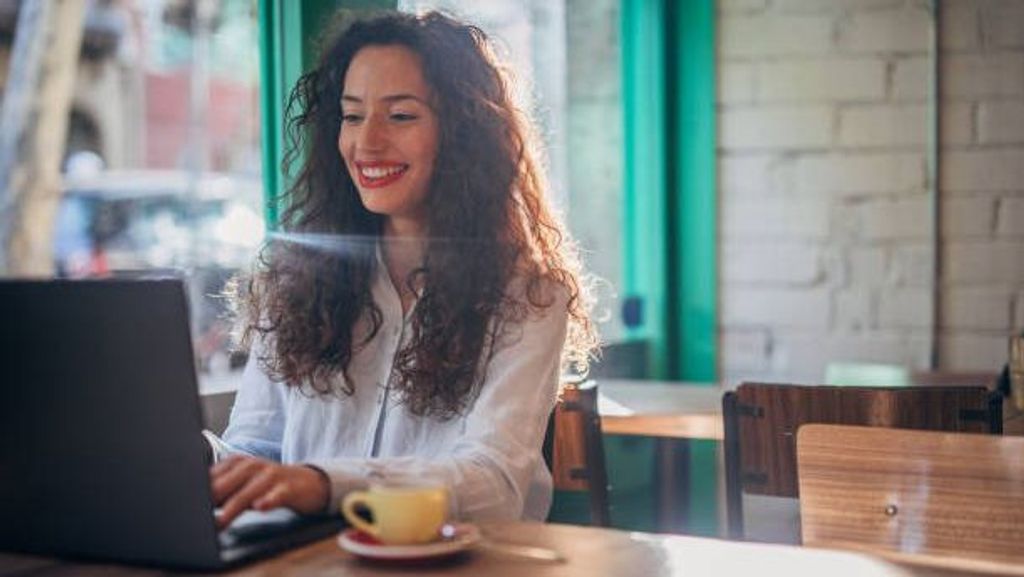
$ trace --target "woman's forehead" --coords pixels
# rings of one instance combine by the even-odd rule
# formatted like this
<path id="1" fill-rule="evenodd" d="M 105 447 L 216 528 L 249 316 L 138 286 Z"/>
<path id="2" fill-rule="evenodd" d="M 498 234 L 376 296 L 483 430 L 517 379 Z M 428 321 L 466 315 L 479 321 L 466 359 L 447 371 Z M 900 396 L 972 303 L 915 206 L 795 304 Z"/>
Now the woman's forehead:
<path id="1" fill-rule="evenodd" d="M 347 100 L 354 99 L 364 101 L 391 98 L 400 95 L 407 95 L 428 103 L 431 91 L 424 77 L 420 58 L 418 54 L 409 48 L 401 45 L 372 45 L 362 48 L 357 52 L 349 66 L 343 81 L 343 97 Z"/>

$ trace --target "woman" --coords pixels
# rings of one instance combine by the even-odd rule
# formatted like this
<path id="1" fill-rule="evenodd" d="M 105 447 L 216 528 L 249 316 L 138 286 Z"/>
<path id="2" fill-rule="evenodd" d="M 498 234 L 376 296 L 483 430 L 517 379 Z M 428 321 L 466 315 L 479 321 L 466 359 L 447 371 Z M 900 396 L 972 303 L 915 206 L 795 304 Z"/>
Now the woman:
<path id="1" fill-rule="evenodd" d="M 548 206 L 527 125 L 514 106 L 507 83 L 481 31 L 436 13 L 417 16 L 396 13 L 353 24 L 326 49 L 318 68 L 300 79 L 289 103 L 290 158 L 306 155 L 281 221 L 286 233 L 264 249 L 258 269 L 241 295 L 245 342 L 253 347 L 220 452 L 237 453 L 213 466 L 211 482 L 223 525 L 245 510 L 286 506 L 300 512 L 335 510 L 343 495 L 375 479 L 430 477 L 449 487 L 454 518 L 544 519 L 550 503 L 551 479 L 539 454 L 546 423 L 556 398 L 558 376 L 568 363 L 583 371 L 597 339 L 588 316 L 588 296 L 571 242 Z"/>

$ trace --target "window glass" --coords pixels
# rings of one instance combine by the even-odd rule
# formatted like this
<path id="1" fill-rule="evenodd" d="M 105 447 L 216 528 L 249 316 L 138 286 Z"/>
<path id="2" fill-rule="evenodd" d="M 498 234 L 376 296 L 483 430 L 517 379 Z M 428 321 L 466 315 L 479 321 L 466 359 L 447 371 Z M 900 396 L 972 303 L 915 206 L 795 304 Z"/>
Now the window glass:
<path id="1" fill-rule="evenodd" d="M 226 300 L 220 296 L 227 279 L 249 266 L 264 233 L 260 156 L 257 0 L 221 0 L 214 2 L 174 0 L 142 0 L 135 2 L 90 2 L 86 8 L 82 49 L 76 65 L 65 153 L 62 161 L 63 191 L 53 222 L 52 270 L 55 276 L 71 278 L 120 276 L 179 275 L 186 279 L 192 305 L 192 324 L 202 387 L 210 390 L 229 383 L 230 373 L 244 360 L 231 352 Z"/>

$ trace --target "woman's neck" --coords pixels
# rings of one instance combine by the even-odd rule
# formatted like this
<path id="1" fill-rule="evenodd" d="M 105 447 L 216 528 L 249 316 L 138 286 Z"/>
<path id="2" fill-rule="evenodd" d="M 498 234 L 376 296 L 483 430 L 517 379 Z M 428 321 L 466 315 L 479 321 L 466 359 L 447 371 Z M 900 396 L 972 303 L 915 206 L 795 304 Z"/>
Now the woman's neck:
<path id="1" fill-rule="evenodd" d="M 408 281 L 413 271 L 422 267 L 426 249 L 426 235 L 425 228 L 414 223 L 390 219 L 385 222 L 382 238 L 382 254 L 384 263 L 391 281 L 399 294 L 401 300 L 403 315 L 407 314 L 416 298 L 416 293 L 409 286 Z"/>

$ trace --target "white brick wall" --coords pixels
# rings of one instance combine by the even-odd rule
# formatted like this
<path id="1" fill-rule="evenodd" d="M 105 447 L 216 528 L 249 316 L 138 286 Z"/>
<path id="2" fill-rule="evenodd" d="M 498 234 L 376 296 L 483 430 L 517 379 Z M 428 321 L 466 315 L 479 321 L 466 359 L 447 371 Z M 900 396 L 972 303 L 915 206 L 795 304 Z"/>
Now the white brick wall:
<path id="1" fill-rule="evenodd" d="M 988 196 L 980 196 L 978 197 L 956 197 L 943 199 L 943 237 L 948 240 L 959 240 L 991 236 L 996 219 L 996 200 Z"/>
<path id="2" fill-rule="evenodd" d="M 929 218 L 929 203 L 926 195 L 912 198 L 902 198 L 895 200 L 881 200 L 865 202 L 862 207 L 863 238 L 869 241 L 904 240 L 917 240 L 926 241 L 929 237 L 931 229 L 931 222 Z"/>
<path id="3" fill-rule="evenodd" d="M 944 152 L 942 161 L 944 178 L 942 187 L 948 192 L 953 193 L 965 191 L 1016 191 L 1024 187 L 1024 147 L 1008 147 L 1006 148 L 979 148 L 968 150 L 959 150 L 951 149 Z"/>
<path id="4" fill-rule="evenodd" d="M 918 153 L 838 153 L 802 156 L 797 162 L 796 173 L 796 185 L 800 191 L 835 193 L 842 196 L 872 194 L 886 194 L 896 192 L 918 192 L 923 190 L 925 182 L 925 158 L 923 151 Z"/>
<path id="5" fill-rule="evenodd" d="M 1020 290 L 1017 294 L 1014 305 L 1015 313 L 1013 329 L 1017 333 L 1024 329 L 1024 290 Z"/>
<path id="6" fill-rule="evenodd" d="M 883 329 L 903 329 L 912 328 L 928 330 L 931 326 L 931 311 L 933 298 L 930 290 L 921 288 L 904 288 L 883 291 L 880 296 L 878 318 L 878 326 Z"/>
<path id="7" fill-rule="evenodd" d="M 850 17 L 839 21 L 839 45 L 842 49 L 855 53 L 928 53 L 930 45 L 931 21 L 924 7 L 905 5 L 902 9 L 882 12 L 856 11 Z"/>
<path id="8" fill-rule="evenodd" d="M 760 65 L 757 86 L 757 97 L 760 102 L 810 102 L 833 101 L 871 102 L 882 99 L 885 94 L 886 65 L 884 61 L 867 59 L 830 59 L 784 61 L 767 63 Z"/>
<path id="9" fill-rule="evenodd" d="M 719 36 L 719 53 L 726 57 L 738 57 L 757 58 L 767 56 L 806 55 L 815 55 L 831 49 L 832 40 L 832 18 L 825 16 L 777 16 L 773 15 L 752 17 L 723 15 L 720 19 L 720 24 L 729 34 Z"/>
<path id="10" fill-rule="evenodd" d="M 723 282 L 737 285 L 751 283 L 800 285 L 812 285 L 821 278 L 822 272 L 820 248 L 808 243 L 788 243 L 770 242 L 753 244 L 749 243 L 737 243 L 725 244 L 720 251 L 722 260 L 721 275 Z"/>
<path id="11" fill-rule="evenodd" d="M 943 321 L 945 328 L 954 330 L 973 329 L 1005 331 L 1010 329 L 1011 317 L 1010 313 L 1014 295 L 1007 289 L 984 287 L 952 287 L 944 294 Z"/>
<path id="12" fill-rule="evenodd" d="M 923 105 L 877 105 L 842 107 L 839 112 L 839 144 L 846 147 L 898 147 L 907 146 L 916 150 L 921 150 L 928 140 L 928 108 Z"/>
<path id="13" fill-rule="evenodd" d="M 997 221 L 997 226 L 996 230 L 998 235 L 1003 236 L 1020 237 L 1022 250 L 1024 250 L 1024 197 L 1005 197 L 1000 200 Z M 1022 254 L 1022 259 L 1024 259 L 1024 254 Z M 1020 184 L 1024 187 L 1024 183 Z"/>
<path id="14" fill-rule="evenodd" d="M 992 54 L 944 54 L 942 66 L 943 72 L 941 89 L 944 97 L 955 99 L 996 96 L 1010 97 L 1024 94 L 1024 52 L 1007 52 Z"/>
<path id="15" fill-rule="evenodd" d="M 947 245 L 944 257 L 946 282 L 959 285 L 1009 285 L 1020 284 L 1024 276 L 1024 242 L 992 241 L 988 242 L 952 242 Z"/>
<path id="16" fill-rule="evenodd" d="M 829 326 L 830 314 L 830 295 L 826 289 L 782 288 L 746 288 L 729 284 L 722 292 L 722 320 L 725 325 L 731 327 L 756 327 L 760 326 L 825 329 Z"/>
<path id="17" fill-rule="evenodd" d="M 989 144 L 1024 144 L 1024 103 L 1020 100 L 1010 100 L 1006 101 L 996 101 L 982 102 L 979 107 L 978 118 L 979 125 L 978 130 L 979 142 Z"/>
<path id="18" fill-rule="evenodd" d="M 778 380 L 820 381 L 829 361 L 862 361 L 899 363 L 914 369 L 927 368 L 931 343 L 933 252 L 929 239 L 931 223 L 926 172 L 933 59 L 930 50 L 931 19 L 919 0 L 719 0 L 719 172 L 721 219 L 722 368 L 724 376 L 751 375 Z M 940 114 L 942 142 L 943 242 L 942 327 L 938 344 L 944 368 L 994 370 L 1005 360 L 1005 338 L 1012 328 L 1024 328 L 1024 0 L 944 0 L 940 41 L 943 102 Z"/>
<path id="19" fill-rule="evenodd" d="M 832 110 L 824 106 L 788 106 L 773 108 L 730 108 L 720 113 L 719 118 L 720 141 L 722 147 L 750 150 L 806 149 L 819 149 L 829 145 L 832 137 Z"/>

